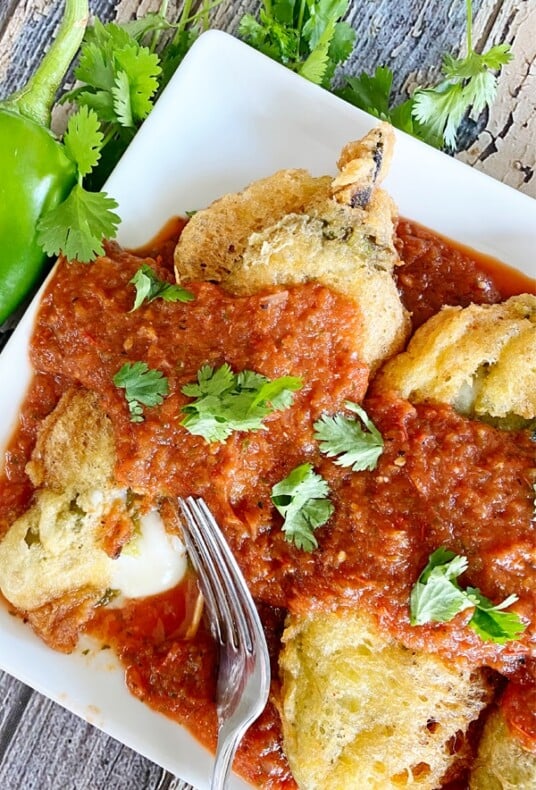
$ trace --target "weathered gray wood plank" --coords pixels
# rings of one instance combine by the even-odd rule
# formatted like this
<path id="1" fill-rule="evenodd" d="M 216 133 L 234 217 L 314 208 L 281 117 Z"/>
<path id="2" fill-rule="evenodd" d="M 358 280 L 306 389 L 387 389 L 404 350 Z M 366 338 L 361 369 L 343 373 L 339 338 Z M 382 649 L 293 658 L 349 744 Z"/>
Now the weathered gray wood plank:
<path id="1" fill-rule="evenodd" d="M 475 123 L 467 123 L 459 141 L 463 150 L 457 157 L 536 198 L 536 179 L 533 175 L 536 163 L 535 133 L 536 129 L 536 46 L 534 34 L 536 27 L 536 3 L 532 0 L 474 0 L 474 39 L 479 49 L 502 40 L 512 44 L 514 59 L 500 76 L 498 97 L 489 114 L 485 114 Z M 465 45 L 465 4 L 460 0 L 452 0 L 447 3 L 422 3 L 411 0 L 395 4 L 390 0 L 353 4 L 347 19 L 357 31 L 357 43 L 354 53 L 344 67 L 344 73 L 357 74 L 362 70 L 373 71 L 377 65 L 388 65 L 394 72 L 394 93 L 398 100 L 405 98 L 415 85 L 437 81 L 442 54 L 447 51 L 463 53 Z M 60 7 L 59 0 L 6 0 L 0 11 L 0 96 L 22 85 L 32 71 L 58 23 Z M 90 0 L 91 12 L 103 18 L 127 19 L 157 9 L 160 0 Z M 236 33 L 242 13 L 255 11 L 260 3 L 244 0 L 240 3 L 222 2 L 212 13 L 213 26 Z M 179 0 L 171 0 L 169 11 L 170 17 L 181 4 Z"/>
<path id="2" fill-rule="evenodd" d="M 172 786 L 172 778 L 156 766 L 8 676 L 0 672 L 0 787 L 6 790 L 123 790 L 164 790 Z M 487 118 L 474 130 L 474 142 L 458 157 L 536 198 L 536 143 L 536 2 L 532 0 L 475 0 L 475 41 L 483 47 L 504 39 L 512 44 L 515 58 L 500 77 L 498 99 Z M 416 84 L 436 79 L 442 52 L 464 50 L 464 1 L 425 3 L 414 0 L 370 0 L 352 4 L 348 19 L 359 34 L 355 52 L 345 67 L 345 72 L 373 71 L 377 65 L 389 65 L 395 73 L 394 89 L 400 98 Z M 21 86 L 33 70 L 59 21 L 61 0 L 0 0 L 0 97 Z M 160 0 L 90 0 L 91 11 L 102 19 L 127 18 L 158 8 Z M 243 12 L 255 12 L 260 3 L 246 0 L 222 3 L 213 13 L 214 26 L 235 33 Z M 181 0 L 171 0 L 170 15 L 179 4 Z"/>
<path id="3" fill-rule="evenodd" d="M 161 769 L 76 717 L 62 710 L 58 706 L 36 694 L 32 694 L 14 733 L 12 745 L 6 752 L 0 766 L 0 787 L 14 790 L 24 787 L 38 790 L 68 788 L 83 790 L 87 788 L 112 788 L 116 790 L 126 790 L 158 787 L 163 773 Z"/>
<path id="4" fill-rule="evenodd" d="M 488 174 L 536 198 L 536 2 L 532 0 L 523 0 L 508 9 L 504 3 L 496 15 L 490 30 L 486 31 L 487 20 L 484 15 L 476 20 L 476 31 L 494 39 L 512 42 L 515 54 L 513 61 L 505 67 L 500 78 L 497 98 L 491 110 L 486 126 L 479 134 L 473 145 L 458 157 Z"/>

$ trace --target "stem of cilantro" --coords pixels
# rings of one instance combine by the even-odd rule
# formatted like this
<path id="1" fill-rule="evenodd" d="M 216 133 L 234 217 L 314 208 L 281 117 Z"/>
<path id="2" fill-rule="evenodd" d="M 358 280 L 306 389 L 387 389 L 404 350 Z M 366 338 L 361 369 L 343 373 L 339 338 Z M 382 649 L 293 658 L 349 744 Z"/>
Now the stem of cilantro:
<path id="1" fill-rule="evenodd" d="M 296 55 L 296 59 L 295 66 L 298 67 L 300 62 L 301 37 L 305 10 L 306 0 L 301 0 L 299 10 L 297 25 L 297 38 Z"/>
<path id="2" fill-rule="evenodd" d="M 102 143 L 101 148 L 104 148 L 114 137 L 117 131 L 115 127 L 110 124 L 104 134 Z"/>
<path id="3" fill-rule="evenodd" d="M 202 7 L 191 15 L 191 11 L 193 4 L 193 0 L 186 0 L 182 9 L 178 22 L 173 26 L 177 29 L 172 40 L 172 45 L 178 44 L 181 36 L 186 30 L 187 26 L 192 25 L 203 18 L 203 30 L 209 29 L 210 25 L 209 15 L 210 11 L 220 5 L 223 0 L 215 0 L 211 2 L 204 1 Z"/>
<path id="4" fill-rule="evenodd" d="M 207 0 L 203 0 L 202 8 L 198 13 L 202 16 L 203 20 L 203 30 L 205 31 L 210 28 L 210 18 L 209 16 L 211 8 L 215 6 L 207 2 Z M 217 2 L 216 5 L 220 3 Z"/>
<path id="5" fill-rule="evenodd" d="M 203 29 L 207 31 L 210 27 L 210 22 L 209 15 L 210 11 L 220 5 L 223 0 L 214 0 L 214 2 L 208 2 L 205 0 L 201 9 L 200 9 L 186 20 L 184 25 L 191 24 L 202 18 L 203 18 Z"/>
<path id="6" fill-rule="evenodd" d="M 155 52 L 161 37 L 161 30 L 155 30 L 152 35 L 150 47 L 151 52 Z M 162 0 L 158 13 L 161 16 L 165 18 L 167 13 L 168 5 L 168 0 Z"/>
<path id="7" fill-rule="evenodd" d="M 190 19 L 190 15 L 193 3 L 193 0 L 185 0 L 178 23 L 176 32 L 173 38 L 173 43 L 177 43 L 186 28 L 187 24 L 191 21 Z"/>
<path id="8" fill-rule="evenodd" d="M 468 56 L 472 53 L 473 49 L 472 44 L 472 0 L 466 0 L 466 5 L 467 41 L 467 52 Z"/>

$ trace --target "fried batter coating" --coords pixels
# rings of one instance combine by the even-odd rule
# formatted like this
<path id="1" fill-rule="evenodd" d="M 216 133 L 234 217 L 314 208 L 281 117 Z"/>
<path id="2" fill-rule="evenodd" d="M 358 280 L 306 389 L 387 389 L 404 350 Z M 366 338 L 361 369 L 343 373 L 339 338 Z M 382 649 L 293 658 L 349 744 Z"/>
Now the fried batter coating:
<path id="1" fill-rule="evenodd" d="M 395 391 L 402 397 L 413 402 L 431 401 L 449 404 L 460 413 L 471 416 L 497 419 L 513 426 L 536 418 L 536 296 L 523 294 L 494 305 L 471 305 L 465 308 L 445 307 L 417 330 L 406 351 L 387 363 L 377 376 L 375 385 L 377 389 Z"/>
<path id="2" fill-rule="evenodd" d="M 407 338 L 409 321 L 392 276 L 393 268 L 400 262 L 393 243 L 396 211 L 392 200 L 379 186 L 388 166 L 393 148 L 393 132 L 387 124 L 381 124 L 363 139 L 345 146 L 339 161 L 340 174 L 332 180 L 328 177 L 314 178 L 302 170 L 285 170 L 252 184 L 239 194 L 227 195 L 193 216 L 181 235 L 175 251 L 176 276 L 179 282 L 201 279 L 217 282 L 232 293 L 242 295 L 254 293 L 274 285 L 291 285 L 316 280 L 354 300 L 363 317 L 363 335 L 355 341 L 362 360 L 373 369 L 384 359 L 399 351 Z"/>
<path id="3" fill-rule="evenodd" d="M 100 408 L 96 396 L 90 392 L 72 389 L 66 392 L 55 410 L 44 420 L 28 470 L 31 480 L 38 486 L 33 505 L 10 528 L 0 544 L 0 587 L 7 600 L 24 613 L 42 638 L 55 649 L 69 650 L 74 647 L 80 627 L 89 617 L 93 605 L 102 597 L 110 581 L 110 559 L 100 544 L 107 518 L 120 501 L 121 493 L 113 487 L 112 478 L 115 456 L 111 424 Z"/>
<path id="4" fill-rule="evenodd" d="M 470 777 L 469 790 L 528 790 L 533 790 L 536 786 L 536 755 L 524 748 L 519 741 L 509 730 L 499 709 L 490 714 L 486 722 L 480 742 L 476 759 Z"/>
<path id="5" fill-rule="evenodd" d="M 34 486 L 39 487 L 45 485 L 50 490 L 71 494 L 80 489 L 81 481 L 90 481 L 94 488 L 102 487 L 110 484 L 115 460 L 114 442 L 111 423 L 99 406 L 97 397 L 88 391 L 72 389 L 65 393 L 52 413 L 40 426 L 37 442 L 26 470 Z"/>
<path id="6" fill-rule="evenodd" d="M 383 636 L 366 616 L 354 610 L 340 610 L 332 613 L 290 617 L 283 638 L 284 646 L 279 660 L 283 683 L 281 707 L 285 751 L 300 790 L 347 790 L 352 787 L 385 790 L 392 788 L 420 788 L 428 790 L 439 787 L 447 773 L 451 778 L 459 761 L 467 757 L 466 733 L 470 724 L 490 700 L 491 690 L 484 673 L 445 663 L 436 656 L 414 652 Z"/>

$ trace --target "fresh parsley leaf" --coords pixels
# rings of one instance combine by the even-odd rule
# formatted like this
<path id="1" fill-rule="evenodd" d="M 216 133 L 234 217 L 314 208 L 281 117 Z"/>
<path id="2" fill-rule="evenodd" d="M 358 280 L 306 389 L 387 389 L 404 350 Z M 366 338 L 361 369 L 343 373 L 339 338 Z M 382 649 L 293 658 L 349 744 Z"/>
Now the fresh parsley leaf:
<path id="1" fill-rule="evenodd" d="M 310 552 L 319 545 L 314 534 L 314 530 L 326 523 L 335 509 L 328 497 L 329 489 L 327 482 L 318 474 L 314 472 L 312 464 L 305 463 L 292 470 L 286 478 L 273 486 L 271 497 L 276 509 L 284 517 L 283 530 L 287 541 L 292 542 L 299 549 Z"/>
<path id="2" fill-rule="evenodd" d="M 373 470 L 376 466 L 384 446 L 383 439 L 380 433 L 361 406 L 348 401 L 346 407 L 358 415 L 366 430 L 363 429 L 359 421 L 353 418 L 340 414 L 333 416 L 324 415 L 314 423 L 315 437 L 319 443 L 321 452 L 330 457 L 337 457 L 334 463 L 346 467 L 351 466 L 353 471 Z"/>
<path id="3" fill-rule="evenodd" d="M 420 625 L 431 622 L 447 622 L 463 610 L 474 607 L 474 611 L 468 625 L 485 641 L 492 641 L 501 644 L 517 638 L 525 630 L 525 626 L 516 613 L 502 611 L 517 600 L 517 595 L 510 595 L 502 603 L 495 605 L 476 588 L 470 587 L 463 591 L 456 579 L 467 570 L 468 564 L 467 558 L 441 547 L 431 554 L 428 562 L 410 593 L 410 621 L 412 625 Z"/>
<path id="4" fill-rule="evenodd" d="M 183 394 L 197 399 L 192 403 L 183 406 L 182 410 L 187 416 L 180 422 L 190 433 L 202 436 L 209 442 L 223 442 L 235 431 L 266 430 L 263 419 L 275 410 L 282 410 L 289 407 L 293 400 L 293 392 L 301 388 L 302 383 L 300 378 L 288 376 L 280 377 L 272 381 L 258 373 L 246 370 L 235 375 L 228 364 L 223 364 L 218 370 L 204 364 L 197 373 L 197 382 L 185 385 L 182 389 Z"/>
<path id="5" fill-rule="evenodd" d="M 114 238 L 120 219 L 113 211 L 118 205 L 116 201 L 102 192 L 95 193 L 85 190 L 80 184 L 76 184 L 66 199 L 55 208 L 44 214 L 37 224 L 37 241 L 48 255 L 53 256 L 63 253 L 70 261 L 88 262 L 104 252 L 103 239 Z"/>
<path id="6" fill-rule="evenodd" d="M 138 309 L 144 301 L 150 302 L 157 298 L 161 298 L 167 301 L 177 301 L 186 302 L 191 301 L 195 298 L 193 293 L 176 284 L 172 284 L 160 279 L 154 271 L 149 265 L 144 263 L 136 272 L 129 282 L 135 286 L 136 292 L 134 304 L 131 311 Z"/>
<path id="7" fill-rule="evenodd" d="M 146 363 L 138 361 L 133 363 L 125 363 L 112 378 L 116 387 L 124 389 L 127 402 L 132 422 L 143 422 L 143 414 L 142 405 L 151 407 L 161 404 L 165 396 L 169 394 L 169 387 L 168 380 L 161 371 L 149 368 Z"/>

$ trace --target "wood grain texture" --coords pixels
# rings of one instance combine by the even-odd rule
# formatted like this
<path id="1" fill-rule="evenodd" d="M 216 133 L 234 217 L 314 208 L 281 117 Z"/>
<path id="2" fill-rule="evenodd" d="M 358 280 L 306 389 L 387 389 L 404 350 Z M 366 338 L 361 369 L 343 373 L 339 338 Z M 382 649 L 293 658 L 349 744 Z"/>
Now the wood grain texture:
<path id="1" fill-rule="evenodd" d="M 180 787 L 169 774 L 7 675 L 0 672 L 0 789 L 11 790 L 176 790 Z M 511 42 L 515 60 L 501 73 L 498 98 L 490 113 L 466 126 L 461 143 L 468 148 L 457 157 L 536 198 L 536 0 L 475 0 L 475 41 L 480 49 L 502 40 Z M 388 65 L 395 73 L 394 87 L 398 98 L 404 98 L 415 85 L 437 80 L 442 52 L 463 52 L 465 38 L 464 1 L 426 2 L 419 0 L 365 0 L 353 3 L 348 18 L 358 33 L 357 47 L 343 70 L 349 74 L 373 70 L 378 65 Z M 5 96 L 22 85 L 34 69 L 57 26 L 62 8 L 61 0 L 0 0 L 0 96 Z M 91 12 L 103 19 L 128 19 L 158 8 L 161 0 L 90 0 Z M 212 14 L 214 27 L 236 34 L 239 20 L 245 12 L 255 13 L 260 3 L 244 0 L 240 2 L 222 2 Z M 170 0 L 169 17 L 181 6 L 180 0 Z"/>
<path id="2" fill-rule="evenodd" d="M 503 3 L 488 33 L 486 26 L 489 21 L 483 14 L 476 19 L 476 34 L 513 42 L 516 57 L 506 66 L 501 74 L 497 98 L 491 109 L 487 122 L 472 146 L 457 157 L 490 175 L 536 198 L 536 2 L 532 0 L 523 0 L 510 9 Z"/>

